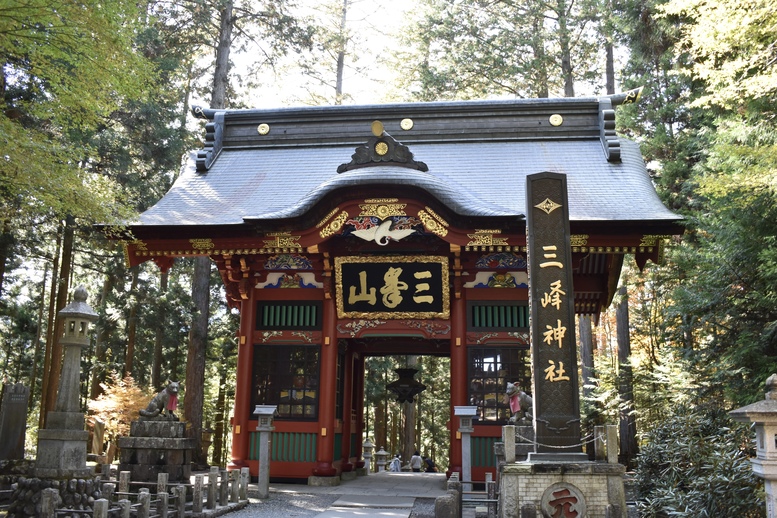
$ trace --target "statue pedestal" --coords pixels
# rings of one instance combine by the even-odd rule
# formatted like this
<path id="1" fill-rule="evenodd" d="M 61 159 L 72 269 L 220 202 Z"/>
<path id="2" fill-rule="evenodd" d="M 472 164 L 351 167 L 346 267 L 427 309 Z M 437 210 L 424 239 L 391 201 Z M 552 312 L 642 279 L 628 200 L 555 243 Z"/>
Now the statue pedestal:
<path id="1" fill-rule="evenodd" d="M 159 473 L 168 473 L 170 482 L 190 482 L 192 453 L 195 445 L 195 439 L 186 438 L 186 427 L 185 423 L 169 420 L 139 420 L 132 423 L 129 437 L 119 437 L 118 444 L 120 451 L 119 471 L 130 471 L 132 481 L 156 482 Z"/>
<path id="2" fill-rule="evenodd" d="M 586 461 L 580 462 L 572 462 L 534 461 L 530 460 L 503 466 L 500 476 L 499 508 L 503 511 L 500 515 L 506 518 L 517 518 L 525 516 L 536 516 L 538 511 L 544 516 L 579 516 L 625 518 L 627 514 L 623 478 L 625 467 L 619 464 Z M 574 510 L 578 514 L 566 514 Z"/>
<path id="3" fill-rule="evenodd" d="M 91 478 L 94 474 L 94 469 L 86 466 L 86 450 L 89 432 L 83 430 L 84 422 L 84 414 L 79 412 L 51 412 L 47 413 L 48 423 L 47 428 L 39 430 L 35 470 L 35 477 L 52 478 Z"/>

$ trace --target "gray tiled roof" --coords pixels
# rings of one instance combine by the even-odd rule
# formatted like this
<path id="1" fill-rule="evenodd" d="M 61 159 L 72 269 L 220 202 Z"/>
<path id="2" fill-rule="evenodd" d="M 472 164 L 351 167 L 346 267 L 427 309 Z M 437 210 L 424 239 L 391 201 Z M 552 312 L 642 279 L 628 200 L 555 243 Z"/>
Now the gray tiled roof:
<path id="1" fill-rule="evenodd" d="M 430 166 L 427 173 L 397 166 L 380 165 L 338 174 L 336 170 L 340 164 L 349 162 L 354 146 L 254 148 L 224 148 L 206 172 L 197 172 L 193 153 L 171 190 L 153 207 L 141 215 L 135 225 L 149 226 L 162 225 L 240 225 L 247 219 L 266 220 L 301 216 L 327 193 L 355 185 L 384 184 L 404 184 L 425 190 L 456 213 L 467 216 L 515 216 L 525 214 L 525 176 L 547 171 L 567 174 L 571 221 L 676 221 L 680 219 L 661 203 L 651 183 L 637 144 L 621 138 L 621 162 L 607 161 L 600 139 L 589 139 L 464 142 L 416 142 L 407 144 L 416 159 Z"/>

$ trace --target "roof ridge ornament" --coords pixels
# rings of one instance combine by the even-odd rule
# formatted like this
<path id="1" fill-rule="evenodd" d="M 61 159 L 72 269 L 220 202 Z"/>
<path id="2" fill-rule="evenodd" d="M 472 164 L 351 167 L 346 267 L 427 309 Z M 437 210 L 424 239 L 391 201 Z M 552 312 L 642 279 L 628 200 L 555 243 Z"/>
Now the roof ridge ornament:
<path id="1" fill-rule="evenodd" d="M 205 127 L 205 137 L 203 143 L 203 148 L 197 152 L 196 165 L 197 172 L 202 173 L 206 173 L 209 169 L 222 150 L 223 144 L 224 110 L 205 109 L 195 105 L 191 110 L 193 115 L 197 118 L 209 120 Z"/>
<path id="2" fill-rule="evenodd" d="M 395 165 L 425 172 L 428 171 L 428 166 L 423 162 L 414 160 L 413 154 L 408 147 L 395 139 L 385 131 L 384 124 L 377 120 L 371 124 L 373 136 L 364 144 L 357 147 L 352 157 L 351 162 L 342 164 L 337 168 L 337 172 L 341 173 L 360 168 L 378 165 Z"/>
<path id="3" fill-rule="evenodd" d="M 610 162 L 621 162 L 621 145 L 616 133 L 616 126 L 615 107 L 624 104 L 634 104 L 639 101 L 644 87 L 639 87 L 629 91 L 599 98 L 599 121 L 600 139 L 604 148 L 606 159 Z"/>

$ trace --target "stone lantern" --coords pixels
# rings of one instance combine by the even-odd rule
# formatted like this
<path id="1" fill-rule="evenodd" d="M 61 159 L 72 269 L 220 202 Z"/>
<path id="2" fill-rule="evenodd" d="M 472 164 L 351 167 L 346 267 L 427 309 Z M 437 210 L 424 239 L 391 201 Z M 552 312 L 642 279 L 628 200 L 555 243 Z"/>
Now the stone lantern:
<path id="1" fill-rule="evenodd" d="M 730 412 L 729 414 L 735 421 L 755 423 L 756 433 L 756 457 L 751 459 L 752 468 L 755 474 L 764 480 L 766 498 L 767 518 L 777 518 L 777 374 L 772 374 L 766 381 L 766 390 L 765 399 Z"/>
<path id="2" fill-rule="evenodd" d="M 461 439 L 462 459 L 462 487 L 464 491 L 471 491 L 471 440 L 470 442 L 471 435 L 474 430 L 473 421 L 477 414 L 478 406 L 454 406 L 454 415 L 459 417 L 459 427 L 458 431 Z"/>
<path id="3" fill-rule="evenodd" d="M 374 445 L 368 437 L 364 442 L 362 446 L 363 448 L 363 458 L 365 459 L 365 463 L 366 473 L 369 474 L 371 470 L 371 464 L 373 455 Z"/>
<path id="4" fill-rule="evenodd" d="M 387 460 L 389 454 L 382 446 L 381 449 L 375 453 L 376 464 L 377 472 L 381 472 L 385 471 L 386 460 Z"/>
<path id="5" fill-rule="evenodd" d="M 79 392 L 81 350 L 90 344 L 89 330 L 90 324 L 95 322 L 98 316 L 86 302 L 87 293 L 83 285 L 74 290 L 73 301 L 59 312 L 58 316 L 63 325 L 63 333 L 60 338 L 60 342 L 63 347 L 63 361 L 55 407 L 54 411 L 48 411 L 46 428 L 39 430 L 35 473 L 39 477 L 86 477 L 91 475 L 93 470 L 86 467 L 86 451 L 88 432 L 84 430 L 84 416 L 79 407 Z"/>
<path id="6" fill-rule="evenodd" d="M 277 412 L 277 406 L 273 405 L 257 405 L 254 412 L 258 417 L 257 431 L 259 432 L 259 459 L 258 486 L 259 498 L 265 499 L 269 497 L 269 477 L 270 473 L 269 442 L 271 432 L 274 430 L 273 419 Z"/>

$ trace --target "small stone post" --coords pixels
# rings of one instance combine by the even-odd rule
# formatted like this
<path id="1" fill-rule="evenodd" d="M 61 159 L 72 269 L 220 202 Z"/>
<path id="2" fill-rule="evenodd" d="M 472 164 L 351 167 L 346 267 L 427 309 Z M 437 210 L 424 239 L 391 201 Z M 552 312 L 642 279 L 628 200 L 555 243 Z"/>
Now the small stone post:
<path id="1" fill-rule="evenodd" d="M 192 511 L 197 514 L 202 513 L 203 507 L 203 498 L 204 474 L 196 474 L 193 489 Z"/>
<path id="2" fill-rule="evenodd" d="M 458 431 L 461 435 L 462 459 L 462 485 L 463 491 L 472 491 L 471 465 L 471 441 L 470 443 L 471 434 L 474 430 L 472 423 L 472 419 L 477 415 L 477 406 L 454 406 L 454 415 L 459 416 L 460 420 L 460 425 Z"/>
<path id="3" fill-rule="evenodd" d="M 247 500 L 247 491 L 250 480 L 250 470 L 247 466 L 240 469 L 240 484 L 239 497 L 240 501 Z"/>
<path id="4" fill-rule="evenodd" d="M 269 475 L 270 471 L 269 444 L 270 434 L 274 430 L 273 423 L 273 418 L 277 411 L 277 406 L 273 405 L 257 405 L 254 412 L 258 417 L 257 431 L 259 432 L 259 465 L 258 480 L 257 484 L 258 488 L 258 495 L 260 499 L 265 499 L 269 497 Z"/>
<path id="5" fill-rule="evenodd" d="M 756 457 L 751 460 L 753 470 L 756 475 L 764 480 L 766 499 L 767 518 L 777 518 L 777 374 L 772 374 L 766 381 L 766 392 L 764 400 L 732 411 L 728 414 L 737 422 L 755 422 L 756 434 Z"/>
<path id="6" fill-rule="evenodd" d="M 217 502 L 216 500 L 217 496 L 217 483 L 219 468 L 218 466 L 211 466 L 208 477 L 207 507 L 208 509 L 212 510 L 216 508 Z"/>

